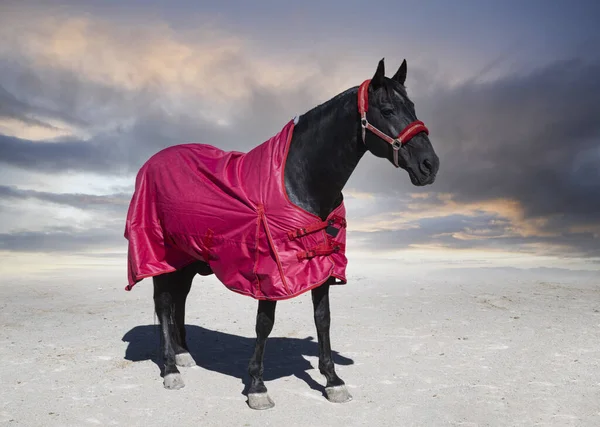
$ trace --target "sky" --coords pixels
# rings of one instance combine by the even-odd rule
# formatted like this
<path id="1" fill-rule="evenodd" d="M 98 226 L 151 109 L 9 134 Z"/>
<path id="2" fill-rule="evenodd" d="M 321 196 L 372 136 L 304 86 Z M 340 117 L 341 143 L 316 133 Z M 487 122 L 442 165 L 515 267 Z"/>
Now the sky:
<path id="1" fill-rule="evenodd" d="M 280 130 L 287 121 L 372 76 L 380 59 L 384 57 L 389 78 L 405 58 L 408 64 L 407 89 L 419 116 L 427 125 L 442 166 L 434 185 L 413 187 L 407 174 L 381 159 L 366 155 L 344 189 L 348 219 L 348 256 L 354 265 L 374 265 L 386 259 L 388 268 L 445 268 L 449 266 L 600 269 L 600 48 L 600 3 L 593 1 L 330 1 L 88 1 L 4 1 L 0 5 L 0 269 L 11 277 L 59 277 L 66 271 L 113 273 L 125 277 L 127 243 L 122 232 L 137 169 L 157 150 L 180 143 L 199 142 L 246 152 Z"/>

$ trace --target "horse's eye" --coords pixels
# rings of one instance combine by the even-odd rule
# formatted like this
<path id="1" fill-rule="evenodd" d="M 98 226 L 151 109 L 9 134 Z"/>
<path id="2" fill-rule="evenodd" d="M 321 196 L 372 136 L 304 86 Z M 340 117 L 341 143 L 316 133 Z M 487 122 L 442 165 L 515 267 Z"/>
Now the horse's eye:
<path id="1" fill-rule="evenodd" d="M 391 117 L 394 113 L 394 111 L 390 108 L 383 108 L 381 111 L 382 115 L 387 118 L 387 117 Z"/>

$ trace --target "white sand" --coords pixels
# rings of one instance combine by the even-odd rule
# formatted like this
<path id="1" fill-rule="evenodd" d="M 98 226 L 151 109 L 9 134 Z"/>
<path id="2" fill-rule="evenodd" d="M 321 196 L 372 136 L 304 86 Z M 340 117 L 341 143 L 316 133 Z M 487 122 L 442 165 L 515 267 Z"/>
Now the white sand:
<path id="1" fill-rule="evenodd" d="M 200 366 L 181 369 L 186 387 L 178 391 L 164 390 L 157 365 L 151 360 L 158 352 L 150 279 L 139 283 L 130 294 L 122 290 L 123 279 L 108 281 L 96 277 L 85 281 L 69 276 L 50 286 L 42 277 L 37 281 L 3 283 L 0 289 L 0 424 L 27 426 L 301 426 L 600 426 L 600 286 L 592 280 L 570 283 L 506 280 L 484 274 L 482 279 L 435 275 L 423 280 L 416 274 L 400 278 L 367 279 L 351 273 L 348 285 L 332 289 L 332 346 L 339 353 L 337 371 L 347 384 L 355 400 L 345 404 L 331 404 L 322 396 L 324 379 L 317 371 L 317 349 L 310 294 L 279 304 L 274 332 L 267 346 L 265 373 L 267 387 L 277 406 L 269 411 L 253 411 L 246 406 L 242 380 L 252 350 L 256 301 L 230 292 L 213 279 L 196 278 L 186 312 L 192 351 Z"/>

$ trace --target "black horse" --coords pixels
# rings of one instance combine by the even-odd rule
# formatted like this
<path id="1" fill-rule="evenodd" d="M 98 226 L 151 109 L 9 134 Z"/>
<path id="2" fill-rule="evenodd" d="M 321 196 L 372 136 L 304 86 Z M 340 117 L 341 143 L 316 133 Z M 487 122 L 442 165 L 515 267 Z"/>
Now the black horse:
<path id="1" fill-rule="evenodd" d="M 368 110 L 362 115 L 359 110 L 358 86 L 349 89 L 302 115 L 294 129 L 284 173 L 285 188 L 291 202 L 324 220 L 343 199 L 342 190 L 364 154 L 369 151 L 379 158 L 386 158 L 394 165 L 407 171 L 413 185 L 421 186 L 433 183 L 439 167 L 439 160 L 429 140 L 427 128 L 417 120 L 413 103 L 408 98 L 404 85 L 408 67 L 405 60 L 392 78 L 386 78 L 382 58 L 371 81 L 364 89 L 368 90 Z M 195 362 L 189 353 L 184 325 L 186 300 L 195 274 L 207 275 L 211 273 L 210 266 L 203 261 L 198 261 L 179 270 L 153 277 L 155 310 L 161 327 L 161 351 L 164 361 L 164 386 L 168 389 L 177 389 L 185 386 L 177 366 L 193 366 Z M 319 370 L 326 378 L 326 397 L 333 402 L 345 402 L 352 399 L 344 383 L 335 372 L 330 341 L 329 287 L 334 279 L 330 280 L 311 290 L 319 349 Z M 258 304 L 256 327 L 257 340 L 248 368 L 250 383 L 248 391 L 248 405 L 254 409 L 266 409 L 274 406 L 263 381 L 263 358 L 266 341 L 274 325 L 276 301 L 262 300 Z M 401 135 L 395 139 L 388 135 Z"/>

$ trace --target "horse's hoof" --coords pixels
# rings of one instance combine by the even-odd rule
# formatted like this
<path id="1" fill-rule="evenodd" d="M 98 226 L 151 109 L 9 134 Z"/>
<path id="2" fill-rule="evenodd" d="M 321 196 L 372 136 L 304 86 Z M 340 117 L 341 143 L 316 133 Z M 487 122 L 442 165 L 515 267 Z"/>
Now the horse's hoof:
<path id="1" fill-rule="evenodd" d="M 192 356 L 191 357 L 190 353 L 185 353 L 176 354 L 175 357 L 175 362 L 177 366 L 184 367 L 191 367 L 196 365 L 196 363 Z"/>
<path id="2" fill-rule="evenodd" d="M 266 392 L 264 393 L 248 393 L 248 404 L 251 409 L 260 410 L 264 410 L 269 409 L 274 407 L 275 405 L 273 401 Z"/>
<path id="3" fill-rule="evenodd" d="M 174 373 L 170 374 L 167 374 L 164 378 L 164 388 L 172 390 L 180 389 L 184 387 L 185 386 L 184 382 L 180 373 Z"/>
<path id="4" fill-rule="evenodd" d="M 338 385 L 340 386 L 326 387 L 325 390 L 326 396 L 329 401 L 335 403 L 343 403 L 351 401 L 352 397 L 348 391 L 345 385 Z"/>

